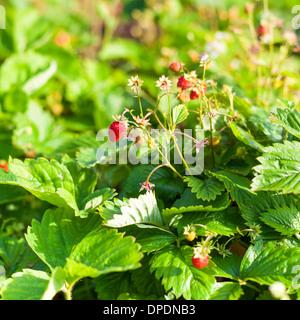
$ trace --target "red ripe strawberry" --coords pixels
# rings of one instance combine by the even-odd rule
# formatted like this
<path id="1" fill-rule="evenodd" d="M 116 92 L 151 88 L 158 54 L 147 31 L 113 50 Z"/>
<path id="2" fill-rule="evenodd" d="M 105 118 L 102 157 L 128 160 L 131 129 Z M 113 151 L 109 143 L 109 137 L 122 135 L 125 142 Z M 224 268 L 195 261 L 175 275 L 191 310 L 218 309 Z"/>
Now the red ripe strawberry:
<path id="1" fill-rule="evenodd" d="M 209 256 L 207 254 L 203 256 L 202 255 L 194 254 L 192 258 L 192 263 L 194 267 L 198 269 L 202 269 L 208 265 L 209 261 Z"/>
<path id="2" fill-rule="evenodd" d="M 6 170 L 4 171 L 8 172 L 8 165 L 6 164 L 4 165 L 0 165 L 0 168 Z"/>
<path id="3" fill-rule="evenodd" d="M 198 99 L 199 98 L 199 94 L 195 91 L 197 90 L 191 90 L 190 95 L 190 99 L 193 100 Z"/>
<path id="4" fill-rule="evenodd" d="M 191 90 L 190 95 L 190 99 L 193 100 L 194 100 L 199 98 L 199 94 L 198 91 L 200 90 Z M 203 92 L 206 93 L 207 88 L 205 87 L 207 86 L 202 86 L 201 91 L 201 96 L 203 96 Z"/>
<path id="5" fill-rule="evenodd" d="M 126 134 L 127 128 L 125 123 L 124 122 L 120 122 L 114 121 L 109 128 L 108 132 L 109 140 L 112 142 L 117 142 L 120 138 Z"/>
<path id="6" fill-rule="evenodd" d="M 184 90 L 190 88 L 192 85 L 193 84 L 189 81 L 185 79 L 184 75 L 182 76 L 178 79 L 177 87 L 182 89 Z"/>
<path id="7" fill-rule="evenodd" d="M 263 37 L 266 34 L 270 33 L 269 27 L 267 26 L 263 26 L 265 25 L 260 24 L 257 29 L 257 32 L 259 37 Z"/>
<path id="8" fill-rule="evenodd" d="M 170 64 L 169 69 L 174 72 L 176 72 L 176 73 L 181 71 L 182 67 L 182 64 L 178 62 L 174 62 Z"/>

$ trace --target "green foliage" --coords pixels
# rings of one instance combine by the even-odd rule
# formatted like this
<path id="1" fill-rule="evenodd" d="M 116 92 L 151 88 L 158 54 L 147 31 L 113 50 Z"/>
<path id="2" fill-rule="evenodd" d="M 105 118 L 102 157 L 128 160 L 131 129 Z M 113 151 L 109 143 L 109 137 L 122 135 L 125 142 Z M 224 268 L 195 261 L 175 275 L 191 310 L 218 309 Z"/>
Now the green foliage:
<path id="1" fill-rule="evenodd" d="M 273 191 L 281 191 L 284 193 L 291 193 L 300 194 L 300 179 L 299 164 L 300 160 L 299 156 L 300 148 L 300 143 L 296 141 L 291 142 L 285 140 L 283 144 L 275 144 L 272 146 L 266 148 L 266 153 L 257 159 L 262 163 L 254 168 L 257 173 L 256 177 L 253 179 L 252 188 L 256 190 Z"/>
<path id="2" fill-rule="evenodd" d="M 256 36 L 258 24 L 269 22 L 268 13 L 278 21 L 290 21 L 291 8 L 297 3 L 284 1 L 270 3 L 268 10 L 257 2 L 251 15 L 244 12 L 245 1 L 172 1 L 172 5 L 167 1 L 101 1 L 85 7 L 80 1 L 8 1 L 5 5 L 7 27 L 0 32 L 0 300 L 97 299 L 104 300 L 244 300 L 299 299 L 298 276 L 300 261 L 300 155 L 299 74 L 300 64 L 296 36 L 285 24 L 273 26 L 271 35 Z M 121 114 L 128 130 L 116 144 L 106 137 L 111 121 L 120 121 Z M 285 287 L 284 297 L 275 297 L 269 287 L 279 281 Z M 209 263 L 201 269 L 192 263 L 194 255 L 207 258 Z M 124 157 L 135 146 L 137 150 L 137 163 L 128 162 Z M 177 87 L 178 78 L 184 76 L 192 83 L 184 90 Z M 179 73 L 169 70 L 171 62 L 183 62 Z M 186 154 L 199 161 L 196 168 L 185 158 Z M 206 62 L 198 60 L 202 52 L 209 54 Z M 185 103 L 178 100 L 183 90 L 187 92 Z M 190 94 L 192 89 L 200 94 L 196 100 Z M 158 83 L 163 74 L 166 78 L 165 83 Z M 132 85 L 136 75 L 141 79 Z"/>

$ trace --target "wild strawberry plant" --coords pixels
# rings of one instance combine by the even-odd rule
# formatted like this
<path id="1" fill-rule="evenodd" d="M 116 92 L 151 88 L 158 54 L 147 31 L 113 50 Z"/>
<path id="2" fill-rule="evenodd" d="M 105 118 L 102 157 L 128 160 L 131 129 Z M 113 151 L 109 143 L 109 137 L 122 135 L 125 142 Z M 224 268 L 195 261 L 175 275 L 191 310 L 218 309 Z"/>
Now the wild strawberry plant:
<path id="1" fill-rule="evenodd" d="M 143 25 L 146 18 L 150 32 L 155 33 L 155 19 L 167 36 L 164 43 L 158 39 L 156 45 L 163 55 L 158 65 L 152 39 L 146 29 L 136 35 L 142 45 L 125 38 L 113 38 L 121 8 L 115 1 L 97 9 L 105 25 L 99 63 L 89 58 L 80 60 L 75 49 L 83 51 L 85 42 L 91 41 L 84 20 L 67 17 L 66 25 L 74 26 L 66 33 L 50 15 L 40 20 L 34 8 L 14 4 L 7 10 L 9 25 L 15 26 L 4 31 L 6 42 L 1 43 L 0 102 L 0 296 L 2 300 L 21 299 L 95 299 L 104 300 L 127 299 L 237 300 L 270 299 L 299 299 L 300 233 L 300 120 L 296 81 L 300 76 L 285 63 L 290 52 L 297 52 L 296 41 L 291 33 L 278 37 L 283 27 L 275 16 L 267 15 L 255 26 L 259 10 L 252 4 L 246 4 L 244 16 L 251 37 L 237 37 L 244 26 L 238 18 L 227 17 L 233 24 L 233 35 L 222 31 L 213 35 L 216 39 L 205 44 L 206 51 L 199 55 L 189 48 L 198 44 L 193 39 L 197 33 L 203 42 L 212 34 L 195 25 L 182 24 L 181 17 L 174 8 L 166 8 L 158 2 L 150 15 L 140 11 L 131 14 L 136 25 Z M 189 62 L 185 65 L 167 45 L 176 47 Z M 131 67 L 143 70 L 129 77 L 128 85 L 124 85 Z M 123 72 L 113 67 L 121 59 L 126 61 Z M 235 47 L 244 48 L 245 58 L 240 58 Z M 231 75 L 223 77 L 226 65 Z M 227 45 L 228 54 L 224 54 L 222 45 Z M 174 19 L 170 25 L 170 13 Z M 100 129 L 96 137 L 95 128 Z"/>
<path id="2" fill-rule="evenodd" d="M 229 86 L 217 89 L 215 82 L 205 76 L 211 62 L 208 54 L 201 54 L 199 70 L 188 71 L 182 63 L 171 63 L 172 76 L 162 75 L 156 83 L 158 94 L 156 105 L 145 114 L 141 97 L 144 81 L 137 76 L 130 78 L 129 85 L 140 106 L 139 112 L 125 108 L 121 116 L 116 116 L 107 132 L 109 142 L 117 147 L 97 158 L 97 151 L 107 149 L 107 140 L 99 142 L 92 147 L 81 148 L 74 158 L 66 153 L 54 155 L 51 159 L 40 157 L 23 161 L 10 158 L 7 164 L 1 165 L 0 184 L 12 192 L 21 188 L 33 196 L 52 205 L 44 213 L 41 221 L 32 220 L 23 239 L 1 236 L 1 263 L 6 273 L 1 283 L 1 298 L 6 299 L 51 299 L 62 293 L 70 300 L 81 280 L 86 278 L 93 283 L 98 299 L 228 299 L 279 298 L 268 288 L 279 282 L 284 288 L 282 296 L 297 299 L 299 290 L 295 281 L 296 269 L 300 264 L 300 250 L 299 237 L 300 227 L 299 198 L 300 188 L 299 159 L 300 116 L 293 102 L 282 100 L 276 112 L 269 114 L 252 106 L 245 100 L 237 97 Z M 121 154 L 133 147 L 136 152 L 136 159 L 149 159 L 152 151 L 156 151 L 158 163 L 125 164 L 130 175 L 120 191 L 111 187 L 97 189 L 97 180 L 102 178 L 99 169 L 108 167 L 113 153 Z M 191 142 L 189 153 L 203 155 L 204 165 L 200 174 L 194 174 L 184 158 L 185 150 L 177 136 L 183 136 Z M 175 130 L 189 125 L 202 130 L 204 139 L 199 140 L 183 131 Z M 181 99 L 182 91 L 192 96 L 197 92 L 197 99 L 188 108 Z M 176 163 L 166 153 L 167 148 L 173 156 L 176 151 L 181 161 Z M 151 135 L 151 130 L 158 134 Z"/>

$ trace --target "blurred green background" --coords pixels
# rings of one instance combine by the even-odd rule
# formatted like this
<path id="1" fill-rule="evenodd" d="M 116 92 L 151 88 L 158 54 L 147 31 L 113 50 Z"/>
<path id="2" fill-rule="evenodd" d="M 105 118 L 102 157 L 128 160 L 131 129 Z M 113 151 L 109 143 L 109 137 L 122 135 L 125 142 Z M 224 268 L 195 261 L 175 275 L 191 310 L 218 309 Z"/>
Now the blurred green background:
<path id="1" fill-rule="evenodd" d="M 220 89 L 223 84 L 230 85 L 237 96 L 248 99 L 252 104 L 269 110 L 276 105 L 279 97 L 299 102 L 300 91 L 299 82 L 300 61 L 296 46 L 299 41 L 299 30 L 292 30 L 292 7 L 297 4 L 297 0 L 248 2 L 237 0 L 216 1 L 200 0 L 196 1 L 170 0 L 163 1 L 153 0 L 120 1 L 86 0 L 10 0 L 0 2 L 5 9 L 6 29 L 0 31 L 0 145 L 0 159 L 8 159 L 9 155 L 16 157 L 35 155 L 49 155 L 55 152 L 65 152 L 88 144 L 84 138 L 90 135 L 94 137 L 97 130 L 108 127 L 112 120 L 112 116 L 121 112 L 125 108 L 137 108 L 137 103 L 127 85 L 127 79 L 137 74 L 144 80 L 143 93 L 143 105 L 145 109 L 154 104 L 158 91 L 154 83 L 163 73 L 174 80 L 174 75 L 167 68 L 172 61 L 181 61 L 191 70 L 199 68 L 199 54 L 204 51 L 210 54 L 212 62 L 207 78 L 216 81 Z M 262 42 L 257 49 L 257 36 L 250 32 L 255 31 L 265 18 L 271 19 L 274 26 L 273 43 Z M 250 20 L 247 9 L 252 2 L 255 8 Z M 270 58 L 275 69 L 270 77 Z"/>

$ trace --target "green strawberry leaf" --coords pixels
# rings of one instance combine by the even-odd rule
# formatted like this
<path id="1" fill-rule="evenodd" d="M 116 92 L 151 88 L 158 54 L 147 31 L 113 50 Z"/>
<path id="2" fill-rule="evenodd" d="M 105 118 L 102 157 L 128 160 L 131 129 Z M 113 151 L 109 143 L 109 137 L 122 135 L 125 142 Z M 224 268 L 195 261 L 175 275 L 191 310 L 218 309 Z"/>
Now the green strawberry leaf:
<path id="1" fill-rule="evenodd" d="M 134 243 L 134 237 L 123 237 L 124 234 L 117 233 L 117 230 L 104 228 L 97 231 L 92 231 L 79 242 L 72 251 L 69 257 L 70 259 L 97 270 L 99 275 L 117 271 L 119 272 L 137 268 L 140 267 L 140 261 L 143 255 L 139 251 L 141 245 Z"/>
<path id="2" fill-rule="evenodd" d="M 65 283 L 64 273 L 62 269 L 60 268 L 53 271 L 52 276 L 49 276 L 46 272 L 28 269 L 24 269 L 22 272 L 18 272 L 13 275 L 13 278 L 6 280 L 5 286 L 2 295 L 3 300 L 42 300 L 40 299 L 48 300 L 52 299 L 58 291 L 62 289 Z"/>
<path id="3" fill-rule="evenodd" d="M 230 207 L 221 211 L 209 212 L 194 213 L 190 212 L 183 215 L 178 224 L 178 234 L 183 234 L 185 227 L 192 224 L 196 225 L 197 224 L 205 225 L 206 229 L 196 226 L 196 231 L 197 235 L 205 235 L 207 230 L 225 236 L 229 236 L 237 233 L 237 226 L 240 230 L 244 227 L 244 220 L 242 219 L 238 210 L 236 207 Z"/>
<path id="4" fill-rule="evenodd" d="M 43 261 L 52 269 L 58 266 L 64 266 L 74 247 L 77 244 L 88 234 L 92 231 L 98 229 L 101 225 L 101 220 L 98 214 L 91 214 L 86 219 L 82 219 L 79 217 L 75 217 L 71 209 L 60 208 L 56 210 L 49 209 L 44 213 L 42 221 L 40 223 L 34 219 L 29 227 L 25 236 L 28 243 L 32 249 L 40 258 Z"/>
<path id="5" fill-rule="evenodd" d="M 198 212 L 207 211 L 211 212 L 216 211 L 221 211 L 225 209 L 230 205 L 230 201 L 227 193 L 217 197 L 215 201 L 211 201 L 209 202 L 201 200 L 196 198 L 196 194 L 192 193 L 190 189 L 186 189 L 181 198 L 175 201 L 172 207 L 163 209 L 162 214 L 164 220 L 167 225 L 170 222 L 172 218 L 179 214 L 191 212 Z"/>
<path id="6" fill-rule="evenodd" d="M 172 290 L 176 298 L 182 297 L 187 300 L 191 299 L 204 300 L 208 298 L 212 290 L 215 280 L 213 273 L 214 267 L 213 265 L 209 265 L 202 270 L 194 268 L 191 261 L 193 254 L 193 250 L 190 246 L 181 247 L 180 250 L 177 246 L 171 245 L 159 251 L 152 257 L 150 264 L 151 264 L 150 271 L 155 273 L 156 279 L 160 280 L 166 291 Z"/>
<path id="7" fill-rule="evenodd" d="M 177 238 L 175 234 L 174 234 L 168 230 L 155 226 L 148 225 L 142 224 L 138 224 L 134 225 L 131 225 L 122 229 L 122 231 L 125 231 L 127 235 L 130 235 L 136 238 L 136 242 L 140 244 L 142 247 L 141 251 L 149 253 L 153 251 L 157 251 L 166 246 L 176 241 Z"/>
<path id="8" fill-rule="evenodd" d="M 53 270 L 58 266 L 63 267 L 66 274 L 66 280 L 69 284 L 80 279 L 82 277 L 96 277 L 102 274 L 118 271 L 124 271 L 140 267 L 139 260 L 143 257 L 139 250 L 141 245 L 134 243 L 134 237 L 123 237 L 124 234 L 117 233 L 117 230 L 104 228 L 100 229 L 101 220 L 98 214 L 91 214 L 85 219 L 78 218 L 69 210 L 61 208 L 55 211 L 51 210 L 47 210 L 44 215 L 41 224 L 34 219 L 31 227 L 28 227 L 26 238 L 27 242 L 37 255 Z"/>
<path id="9" fill-rule="evenodd" d="M 213 287 L 213 291 L 209 298 L 209 300 L 237 300 L 243 295 L 243 291 L 240 284 L 236 282 L 217 282 Z"/>
<path id="10" fill-rule="evenodd" d="M 99 205 L 115 196 L 114 190 L 110 190 L 106 189 L 92 194 L 97 182 L 97 174 L 91 170 L 87 169 L 80 170 L 79 166 L 68 156 L 64 156 L 61 163 L 54 159 L 48 160 L 44 158 L 32 159 L 27 159 L 23 162 L 17 159 L 10 159 L 9 164 L 9 171 L 7 174 L 4 170 L 0 170 L 0 184 L 18 186 L 23 188 L 31 193 L 39 199 L 47 202 L 58 207 L 63 207 L 72 208 L 75 212 L 75 214 L 85 218 L 88 214 L 87 209 L 96 209 L 90 204 L 86 204 L 95 196 L 103 197 L 97 201 Z"/>
<path id="11" fill-rule="evenodd" d="M 125 205 L 124 201 L 121 206 L 116 210 L 120 211 L 110 217 L 106 215 L 107 210 L 102 210 L 101 213 L 102 217 L 106 220 L 104 224 L 110 227 L 118 228 L 130 225 L 142 223 L 153 224 L 153 225 L 162 226 L 163 224 L 163 220 L 154 195 L 152 192 L 148 191 L 145 195 L 141 195 L 136 199 L 131 197 Z"/>
<path id="12" fill-rule="evenodd" d="M 174 177 L 173 173 L 170 169 L 165 167 L 162 167 L 157 170 L 151 175 L 150 182 L 155 185 L 155 189 L 157 193 L 161 197 L 171 199 L 173 200 L 176 196 L 184 191 L 184 184 L 180 178 Z M 125 189 L 127 194 L 132 195 L 130 194 L 137 195 L 141 187 L 140 184 L 146 181 L 149 175 L 156 166 L 151 164 L 143 165 L 135 166 L 133 170 L 131 171 L 126 183 Z"/>
<path id="13" fill-rule="evenodd" d="M 70 207 L 77 212 L 78 210 L 75 199 L 75 189 L 73 180 L 70 173 L 66 167 L 55 160 L 48 160 L 44 158 L 38 158 L 37 160 L 27 159 L 23 162 L 17 159 L 10 159 L 9 164 L 9 172 L 7 173 L 1 169 L 0 174 L 0 184 L 16 185 L 21 187 L 28 191 L 41 200 L 48 202 L 59 207 Z"/>
<path id="14" fill-rule="evenodd" d="M 259 241 L 256 245 L 249 247 L 241 263 L 240 276 L 239 278 L 245 281 L 251 280 L 261 284 L 270 285 L 276 281 L 280 281 L 290 288 L 291 284 L 296 275 L 293 269 L 293 267 L 300 264 L 300 247 L 289 247 L 283 244 L 279 244 L 275 242 L 270 242 L 263 244 Z"/>
<path id="15" fill-rule="evenodd" d="M 267 192 L 259 191 L 255 194 L 250 194 L 244 198 L 244 205 L 241 205 L 240 208 L 241 209 L 243 218 L 250 223 L 260 224 L 261 222 L 260 218 L 262 213 L 266 212 L 270 209 L 275 209 L 273 208 L 284 206 L 291 206 L 296 205 L 292 195 L 285 195 L 275 192 Z"/>
<path id="16" fill-rule="evenodd" d="M 217 195 L 221 195 L 222 193 L 225 189 L 224 184 L 220 182 L 220 181 L 213 177 L 210 177 L 204 181 L 192 176 L 191 176 L 183 178 L 185 179 L 183 180 L 189 184 L 187 185 L 191 188 L 191 192 L 195 193 L 197 198 L 206 201 L 216 200 Z"/>
<path id="17" fill-rule="evenodd" d="M 250 133 L 239 127 L 236 123 L 236 122 L 231 121 L 229 124 L 230 127 L 233 133 L 237 139 L 241 141 L 245 144 L 261 152 L 264 152 L 264 147 L 253 138 Z"/>
<path id="18" fill-rule="evenodd" d="M 300 115 L 298 111 L 293 108 L 293 106 L 291 106 L 291 107 L 283 109 L 277 108 L 276 113 L 271 113 L 271 115 L 269 119 L 282 127 L 288 132 L 297 138 L 300 139 Z"/>
<path id="19" fill-rule="evenodd" d="M 250 189 L 250 184 L 251 184 L 250 180 L 245 177 L 239 175 L 228 171 L 224 171 L 220 170 L 222 171 L 210 172 L 210 173 L 218 179 L 224 183 L 225 187 L 230 194 L 233 201 L 238 202 L 236 203 L 240 206 L 239 207 L 243 206 L 244 200 L 246 198 L 253 194 Z"/>
<path id="20" fill-rule="evenodd" d="M 257 159 L 261 164 L 255 167 L 256 175 L 251 186 L 253 190 L 274 191 L 280 191 L 283 193 L 291 193 L 300 194 L 300 143 L 295 141 L 291 142 L 285 140 L 283 144 L 279 144 L 277 143 L 272 146 L 266 148 L 266 153 L 265 153 Z"/>
<path id="21" fill-rule="evenodd" d="M 300 216 L 299 209 L 295 206 L 287 206 L 285 205 L 281 207 L 277 206 L 273 209 L 269 209 L 265 212 L 261 213 L 261 220 L 265 223 L 279 232 L 283 235 L 289 235 L 287 236 L 295 235 L 299 234 L 300 230 Z"/>
<path id="22" fill-rule="evenodd" d="M 242 259 L 242 258 L 234 253 L 231 255 L 224 257 L 219 254 L 215 252 L 212 252 L 211 257 L 212 261 L 216 264 L 217 268 L 217 274 L 218 276 L 234 280 L 238 280 L 239 279 L 240 271 L 240 267 Z"/>
<path id="23" fill-rule="evenodd" d="M 172 114 L 173 124 L 176 125 L 182 122 L 187 118 L 189 114 L 188 109 L 185 104 L 181 104 L 176 106 L 175 106 L 172 111 Z"/>

